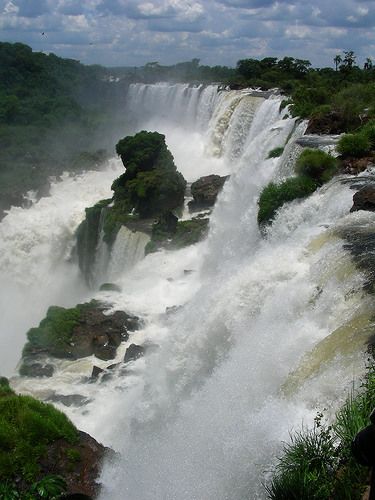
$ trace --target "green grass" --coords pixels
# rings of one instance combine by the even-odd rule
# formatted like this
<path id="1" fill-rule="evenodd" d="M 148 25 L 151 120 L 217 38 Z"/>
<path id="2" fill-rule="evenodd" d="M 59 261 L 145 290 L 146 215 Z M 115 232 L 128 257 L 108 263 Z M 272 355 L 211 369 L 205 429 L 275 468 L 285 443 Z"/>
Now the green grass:
<path id="1" fill-rule="evenodd" d="M 362 157 L 366 155 L 370 152 L 371 148 L 371 144 L 369 138 L 363 133 L 357 133 L 355 134 L 346 134 L 341 137 L 337 145 L 337 151 L 344 157 L 354 157 L 358 158 Z"/>
<path id="2" fill-rule="evenodd" d="M 373 362 L 367 367 L 366 374 L 359 391 L 350 393 L 345 403 L 337 413 L 333 424 L 328 427 L 322 424 L 322 413 L 317 416 L 313 430 L 303 429 L 292 436 L 290 443 L 284 445 L 283 453 L 276 468 L 272 481 L 265 487 L 270 500 L 361 500 L 367 481 L 369 469 L 357 463 L 351 453 L 351 442 L 358 432 L 369 424 L 369 415 L 375 406 L 375 366 Z"/>
<path id="3" fill-rule="evenodd" d="M 61 438 L 65 439 L 74 446 L 78 441 L 78 433 L 76 429 L 66 416 L 51 405 L 40 402 L 31 397 L 11 394 L 0 397 L 0 482 L 12 481 L 20 478 L 24 481 L 31 483 L 39 478 L 40 470 L 39 461 L 45 453 L 48 445 Z"/>

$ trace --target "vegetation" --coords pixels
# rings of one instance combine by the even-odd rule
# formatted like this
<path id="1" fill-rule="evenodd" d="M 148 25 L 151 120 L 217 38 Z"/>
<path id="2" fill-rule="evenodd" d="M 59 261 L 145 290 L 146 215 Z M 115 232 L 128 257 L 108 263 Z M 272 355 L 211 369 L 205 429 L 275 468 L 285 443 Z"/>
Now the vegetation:
<path id="1" fill-rule="evenodd" d="M 119 120 L 118 101 L 124 92 L 123 85 L 107 81 L 108 70 L 99 66 L 85 66 L 74 60 L 60 58 L 52 54 L 34 53 L 29 46 L 19 43 L 0 43 L 0 212 L 13 204 L 21 203 L 23 194 L 30 189 L 39 190 L 44 189 L 49 175 L 59 175 L 63 170 L 78 171 L 84 168 L 96 168 L 108 155 L 106 149 L 111 149 L 117 135 L 115 131 Z"/>
<path id="2" fill-rule="evenodd" d="M 344 405 L 337 413 L 335 420 L 331 426 L 327 426 L 322 423 L 323 414 L 318 414 L 313 429 L 309 430 L 303 429 L 292 436 L 290 443 L 285 445 L 282 456 L 276 468 L 275 474 L 271 483 L 266 489 L 271 500 L 340 500 L 344 499 L 361 500 L 368 473 L 368 469 L 358 464 L 351 453 L 351 443 L 357 433 L 364 427 L 369 424 L 369 416 L 375 405 L 375 368 L 373 361 L 368 367 L 364 380 L 360 389 L 357 393 L 352 392 Z"/>
<path id="3" fill-rule="evenodd" d="M 323 183 L 327 182 L 334 176 L 337 171 L 337 162 L 334 157 L 318 149 L 305 149 L 301 154 L 297 160 L 295 170 L 298 175 L 306 176 L 317 182 L 318 185 L 322 185 Z"/>
<path id="4" fill-rule="evenodd" d="M 40 350 L 49 352 L 52 355 L 58 357 L 66 357 L 69 350 L 69 346 L 74 328 L 78 325 L 83 305 L 78 305 L 77 307 L 68 309 L 62 307 L 54 306 L 49 307 L 45 318 L 40 322 L 39 327 L 32 328 L 27 332 L 28 343 L 24 346 L 23 356 L 27 356 L 30 351 Z"/>
<path id="5" fill-rule="evenodd" d="M 314 192 L 317 186 L 316 182 L 308 177 L 304 176 L 290 178 L 279 184 L 271 182 L 261 192 L 259 200 L 258 223 L 260 226 L 271 223 L 277 211 L 284 203 L 292 201 L 299 198 L 303 198 Z"/>
<path id="6" fill-rule="evenodd" d="M 276 147 L 269 152 L 268 157 L 269 158 L 275 158 L 281 156 L 284 150 L 284 147 Z"/>
<path id="7" fill-rule="evenodd" d="M 20 396 L 10 390 L 6 379 L 0 379 L 0 498 L 23 498 L 32 499 L 45 498 L 50 499 L 55 498 L 64 491 L 65 487 L 63 479 L 57 476 L 43 476 L 41 461 L 50 445 L 60 439 L 66 440 L 71 446 L 71 450 L 77 451 L 74 447 L 78 442 L 78 431 L 63 413 L 57 410 L 51 405 L 40 402 L 28 396 Z"/>
<path id="8" fill-rule="evenodd" d="M 340 139 L 337 145 L 337 151 L 344 157 L 354 157 L 359 158 L 365 156 L 370 150 L 370 142 L 364 134 L 358 133 L 356 134 L 346 134 L 342 137 Z"/>
<path id="9" fill-rule="evenodd" d="M 295 169 L 297 176 L 288 179 L 283 182 L 278 184 L 271 182 L 262 190 L 258 203 L 259 207 L 258 214 L 258 223 L 261 227 L 272 222 L 278 209 L 285 203 L 296 199 L 303 198 L 313 193 L 317 187 L 330 180 L 336 172 L 337 168 L 337 162 L 335 158 L 328 154 L 320 150 L 314 149 L 305 149 L 297 160 Z"/>
<path id="10" fill-rule="evenodd" d="M 178 221 L 172 230 L 165 228 L 158 223 L 154 224 L 153 228 L 151 241 L 146 245 L 145 252 L 146 254 L 154 252 L 161 248 L 179 249 L 189 245 L 194 244 L 202 240 L 206 235 L 208 231 L 208 224 L 209 220 L 206 218 L 193 218 L 193 219 L 182 221 Z"/>

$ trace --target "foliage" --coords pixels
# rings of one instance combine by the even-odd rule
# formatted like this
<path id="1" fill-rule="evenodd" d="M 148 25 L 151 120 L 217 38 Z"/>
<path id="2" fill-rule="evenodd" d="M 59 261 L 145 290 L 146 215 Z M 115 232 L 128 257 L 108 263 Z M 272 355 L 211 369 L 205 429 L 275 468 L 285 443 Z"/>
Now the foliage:
<path id="1" fill-rule="evenodd" d="M 98 66 L 85 66 L 74 60 L 62 59 L 52 54 L 35 53 L 26 45 L 19 43 L 0 43 L 0 212 L 12 204 L 20 204 L 24 193 L 31 189 L 36 190 L 43 187 L 50 175 L 58 175 L 64 170 L 76 171 L 85 168 L 97 168 L 98 162 L 102 162 L 106 157 L 102 150 L 111 148 L 117 134 L 116 128 L 120 115 L 118 101 L 120 94 L 120 84 L 106 81 L 107 70 Z"/>
<path id="2" fill-rule="evenodd" d="M 51 405 L 40 402 L 28 396 L 11 395 L 0 397 L 0 482 L 7 485 L 20 478 L 30 484 L 38 479 L 40 471 L 39 461 L 45 453 L 48 445 L 59 439 L 64 439 L 73 445 L 78 442 L 78 433 L 74 426 L 63 413 L 57 410 Z"/>
<path id="3" fill-rule="evenodd" d="M 296 199 L 305 197 L 314 192 L 317 186 L 316 182 L 309 178 L 304 176 L 290 178 L 279 184 L 271 183 L 266 186 L 262 191 L 258 203 L 259 207 L 258 216 L 258 224 L 261 225 L 268 224 L 272 222 L 278 209 L 285 203 Z"/>
<path id="4" fill-rule="evenodd" d="M 328 427 L 322 424 L 323 416 L 320 412 L 316 418 L 314 428 L 310 430 L 303 430 L 292 436 L 290 443 L 284 446 L 283 454 L 278 463 L 271 484 L 266 487 L 269 498 L 273 500 L 285 500 L 289 499 L 302 500 L 361 500 L 369 470 L 356 462 L 351 452 L 351 443 L 356 434 L 369 423 L 369 416 L 375 405 L 375 367 L 372 361 L 367 368 L 363 383 L 358 393 L 351 392 L 342 408 L 337 412 L 335 420 L 332 425 Z"/>
<path id="5" fill-rule="evenodd" d="M 66 491 L 66 483 L 63 477 L 55 475 L 47 475 L 38 481 L 32 484 L 30 491 L 30 500 L 38 499 L 55 500 L 61 498 L 61 494 Z"/>
<path id="6" fill-rule="evenodd" d="M 364 156 L 369 152 L 371 147 L 369 139 L 367 138 L 365 134 L 358 133 L 356 134 L 346 134 L 341 137 L 337 145 L 337 150 L 341 155 L 345 157 L 349 156 L 356 157 L 360 157 Z"/>
<path id="7" fill-rule="evenodd" d="M 193 219 L 182 221 L 178 221 L 172 232 L 159 227 L 157 223 L 153 226 L 152 236 L 150 242 L 146 245 L 145 252 L 146 254 L 154 252 L 161 248 L 179 249 L 189 245 L 194 244 L 202 240 L 206 236 L 208 229 L 208 224 L 209 220 L 206 218 L 193 218 Z"/>
<path id="8" fill-rule="evenodd" d="M 305 149 L 298 158 L 295 169 L 297 174 L 309 177 L 314 180 L 319 184 L 329 181 L 337 171 L 337 162 L 335 158 L 321 150 L 317 149 Z"/>
<path id="9" fill-rule="evenodd" d="M 23 355 L 26 356 L 30 350 L 38 349 L 47 351 L 52 355 L 58 357 L 67 357 L 69 352 L 69 345 L 74 327 L 78 325 L 81 313 L 80 306 L 75 308 L 67 309 L 56 306 L 51 306 L 48 310 L 45 318 L 40 322 L 39 327 L 35 327 L 30 329 L 27 334 L 28 342 L 24 348 Z"/>
<path id="10" fill-rule="evenodd" d="M 277 147 L 273 149 L 268 153 L 268 157 L 266 158 L 275 158 L 281 156 L 284 150 L 284 147 Z"/>

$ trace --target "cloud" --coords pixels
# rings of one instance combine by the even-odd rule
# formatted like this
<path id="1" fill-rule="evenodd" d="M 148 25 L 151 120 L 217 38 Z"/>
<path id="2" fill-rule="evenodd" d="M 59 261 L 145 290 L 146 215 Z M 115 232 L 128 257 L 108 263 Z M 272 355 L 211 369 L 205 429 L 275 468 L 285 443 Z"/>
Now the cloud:
<path id="1" fill-rule="evenodd" d="M 156 59 L 163 65 L 198 57 L 202 64 L 219 64 L 234 65 L 240 58 L 269 56 L 282 57 L 288 55 L 310 60 L 316 65 L 332 64 L 332 53 L 350 49 L 356 50 L 359 60 L 369 57 L 375 58 L 375 48 L 373 32 L 375 25 L 375 3 L 371 0 L 313 0 L 226 0 L 0 0 L 0 39 L 28 43 L 37 50 L 52 51 L 90 63 L 98 62 L 107 65 L 140 65 Z M 46 32 L 45 36 L 41 38 L 41 32 Z"/>

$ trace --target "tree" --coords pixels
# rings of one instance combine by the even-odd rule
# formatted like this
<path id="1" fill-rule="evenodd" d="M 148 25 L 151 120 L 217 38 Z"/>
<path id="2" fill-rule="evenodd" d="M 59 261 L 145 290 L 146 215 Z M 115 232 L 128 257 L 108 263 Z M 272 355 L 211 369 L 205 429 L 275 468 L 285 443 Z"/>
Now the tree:
<path id="1" fill-rule="evenodd" d="M 343 64 L 345 68 L 351 69 L 355 63 L 356 59 L 356 56 L 355 56 L 353 51 L 344 51 L 344 55 Z"/>
<path id="2" fill-rule="evenodd" d="M 371 58 L 366 58 L 366 60 L 364 64 L 364 68 L 365 70 L 369 70 L 373 68 L 373 64 Z"/>
<path id="3" fill-rule="evenodd" d="M 335 70 L 338 71 L 338 67 L 339 65 L 342 61 L 342 57 L 338 54 L 334 57 L 333 61 L 334 59 L 335 66 Z"/>

